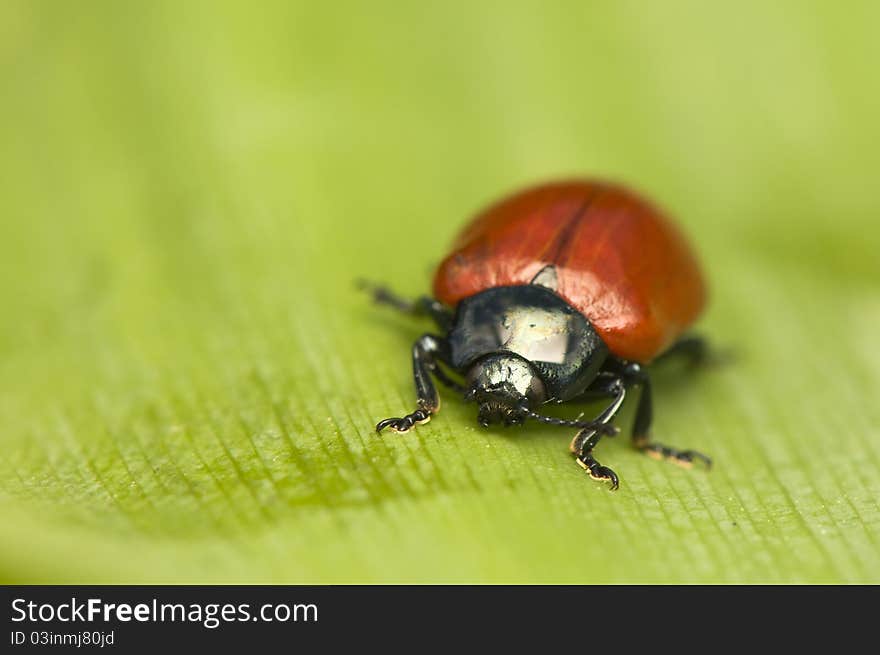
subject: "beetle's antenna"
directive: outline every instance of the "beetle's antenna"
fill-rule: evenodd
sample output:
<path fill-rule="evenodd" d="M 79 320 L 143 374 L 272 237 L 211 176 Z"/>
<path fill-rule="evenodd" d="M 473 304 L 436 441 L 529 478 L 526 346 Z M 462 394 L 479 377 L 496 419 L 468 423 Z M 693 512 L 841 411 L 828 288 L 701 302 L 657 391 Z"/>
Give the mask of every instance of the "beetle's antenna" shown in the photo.
<path fill-rule="evenodd" d="M 565 427 L 574 427 L 584 429 L 593 429 L 609 436 L 617 435 L 620 429 L 606 422 L 593 421 L 569 420 L 541 415 L 523 407 L 523 412 L 530 418 L 546 424 Z"/>

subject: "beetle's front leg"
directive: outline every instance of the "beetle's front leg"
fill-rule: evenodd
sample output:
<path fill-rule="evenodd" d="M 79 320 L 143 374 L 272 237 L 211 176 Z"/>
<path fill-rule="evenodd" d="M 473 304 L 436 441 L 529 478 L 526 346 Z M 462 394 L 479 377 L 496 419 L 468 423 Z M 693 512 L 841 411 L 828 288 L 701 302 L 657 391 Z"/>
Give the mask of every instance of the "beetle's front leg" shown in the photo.
<path fill-rule="evenodd" d="M 579 465 L 587 471 L 591 478 L 602 481 L 609 481 L 611 490 L 616 490 L 619 486 L 619 478 L 613 470 L 600 464 L 593 456 L 593 450 L 605 432 L 594 428 L 585 428 L 576 434 L 570 445 L 570 450 L 574 454 Z M 599 426 L 607 425 L 612 420 L 619 410 L 626 396 L 625 386 L 622 379 L 614 378 L 603 391 L 614 396 L 612 401 L 594 421 Z"/>
<path fill-rule="evenodd" d="M 617 490 L 619 486 L 619 478 L 613 470 L 599 463 L 593 456 L 592 452 L 602 436 L 601 432 L 584 429 L 573 439 L 571 447 L 576 456 L 576 460 L 581 467 L 585 469 L 592 479 L 600 481 L 610 481 L 610 490 Z"/>
<path fill-rule="evenodd" d="M 431 376 L 432 372 L 446 384 L 460 389 L 460 385 L 449 379 L 437 365 L 438 359 L 445 359 L 447 348 L 445 340 L 439 337 L 431 335 L 424 335 L 414 344 L 412 352 L 413 374 L 416 391 L 418 408 L 413 412 L 403 417 L 388 418 L 379 422 L 376 426 L 376 431 L 381 432 L 387 427 L 399 433 L 406 433 L 416 425 L 426 423 L 440 409 L 440 398 Z"/>

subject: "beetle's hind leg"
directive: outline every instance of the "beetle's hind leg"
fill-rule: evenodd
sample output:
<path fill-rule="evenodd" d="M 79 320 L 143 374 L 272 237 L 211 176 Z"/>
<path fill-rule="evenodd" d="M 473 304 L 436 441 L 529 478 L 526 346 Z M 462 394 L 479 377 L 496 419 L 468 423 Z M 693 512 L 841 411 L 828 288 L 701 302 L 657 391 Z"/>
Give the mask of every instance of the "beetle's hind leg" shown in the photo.
<path fill-rule="evenodd" d="M 705 338 L 697 335 L 689 335 L 678 340 L 656 359 L 656 361 L 665 361 L 671 359 L 684 359 L 689 366 L 701 366 L 711 362 L 714 358 L 713 352 Z"/>
<path fill-rule="evenodd" d="M 726 365 L 737 359 L 738 354 L 735 350 L 728 348 L 716 348 L 704 337 L 697 335 L 689 335 L 681 338 L 655 359 L 655 363 L 664 363 L 671 360 L 682 360 L 689 369 L 700 369 Z"/>
<path fill-rule="evenodd" d="M 452 326 L 453 314 L 450 309 L 438 301 L 427 296 L 422 296 L 413 301 L 400 297 L 386 287 L 363 280 L 357 280 L 357 287 L 366 291 L 372 296 L 374 302 L 392 307 L 403 313 L 413 316 L 428 316 L 442 329 L 446 331 Z"/>
<path fill-rule="evenodd" d="M 640 385 L 641 390 L 632 432 L 632 442 L 635 448 L 655 459 L 671 461 L 687 468 L 691 467 L 695 461 L 701 462 L 707 467 L 711 466 L 711 458 L 695 450 L 680 450 L 651 440 L 650 431 L 653 415 L 652 389 L 649 375 L 639 364 L 631 363 L 624 368 L 630 385 Z"/>
<path fill-rule="evenodd" d="M 428 422 L 433 414 L 438 413 L 440 406 L 440 398 L 431 376 L 432 373 L 444 384 L 458 391 L 463 391 L 463 386 L 449 378 L 438 365 L 439 360 L 445 360 L 447 347 L 444 339 L 431 335 L 424 335 L 414 344 L 412 352 L 413 374 L 416 390 L 418 408 L 415 411 L 403 417 L 394 417 L 380 421 L 376 426 L 376 431 L 380 432 L 388 428 L 400 433 L 406 433 L 416 425 Z"/>

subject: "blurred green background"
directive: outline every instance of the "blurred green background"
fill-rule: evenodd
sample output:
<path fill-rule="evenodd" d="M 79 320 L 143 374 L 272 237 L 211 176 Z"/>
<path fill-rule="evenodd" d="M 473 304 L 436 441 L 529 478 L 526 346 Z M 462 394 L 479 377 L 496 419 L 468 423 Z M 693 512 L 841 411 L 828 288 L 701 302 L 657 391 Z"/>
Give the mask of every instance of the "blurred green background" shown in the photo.
<path fill-rule="evenodd" d="M 7 582 L 880 582 L 880 224 L 880 44 L 880 4 L 873 2 L 346 2 L 342 3 L 6 2 L 0 8 L 0 579 Z M 617 178 L 643 191 L 680 220 L 701 254 L 713 295 L 700 330 L 741 355 L 734 364 L 684 380 L 673 367 L 657 373 L 657 439 L 713 454 L 714 471 L 687 471 L 635 454 L 624 438 L 603 442 L 597 456 L 622 476 L 616 495 L 585 476 L 566 450 L 571 434 L 553 427 L 480 430 L 472 408 L 448 396 L 436 420 L 405 437 L 373 435 L 374 422 L 412 406 L 408 348 L 427 327 L 373 306 L 352 287 L 357 276 L 383 281 L 412 296 L 429 289 L 431 271 L 464 221 L 487 202 L 528 183 L 577 174 Z"/>

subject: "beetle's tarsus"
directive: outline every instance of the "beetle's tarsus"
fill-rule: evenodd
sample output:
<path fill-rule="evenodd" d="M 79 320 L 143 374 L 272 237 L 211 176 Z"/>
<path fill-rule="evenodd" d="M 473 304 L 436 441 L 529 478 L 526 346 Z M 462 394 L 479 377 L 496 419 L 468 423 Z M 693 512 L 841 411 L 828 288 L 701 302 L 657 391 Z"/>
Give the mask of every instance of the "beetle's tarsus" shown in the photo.
<path fill-rule="evenodd" d="M 636 449 L 657 460 L 665 460 L 679 465 L 685 468 L 691 468 L 696 461 L 700 462 L 709 470 L 712 465 L 712 461 L 710 457 L 698 451 L 692 450 L 679 450 L 660 443 L 650 441 L 648 437 L 644 436 L 635 438 L 633 442 Z"/>
<path fill-rule="evenodd" d="M 404 434 L 410 431 L 415 425 L 427 423 L 431 417 L 432 414 L 423 409 L 419 409 L 414 412 L 404 417 L 395 417 L 382 420 L 376 426 L 376 432 L 381 434 L 387 427 L 398 433 Z"/>
<path fill-rule="evenodd" d="M 585 469 L 592 479 L 599 481 L 606 481 L 610 482 L 610 490 L 615 492 L 619 487 L 619 479 L 616 473 L 611 469 L 599 463 L 589 452 L 577 457 L 577 461 L 580 466 Z"/>
<path fill-rule="evenodd" d="M 574 454 L 579 465 L 586 470 L 592 479 L 599 481 L 607 481 L 611 483 L 610 487 L 612 491 L 619 489 L 619 478 L 613 470 L 600 464 L 592 455 L 593 450 L 603 436 L 603 432 L 595 430 L 583 429 L 576 434 L 570 445 L 570 450 Z"/>

